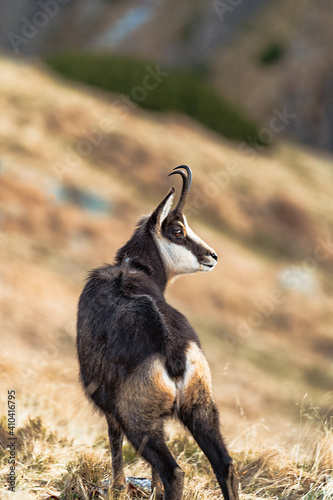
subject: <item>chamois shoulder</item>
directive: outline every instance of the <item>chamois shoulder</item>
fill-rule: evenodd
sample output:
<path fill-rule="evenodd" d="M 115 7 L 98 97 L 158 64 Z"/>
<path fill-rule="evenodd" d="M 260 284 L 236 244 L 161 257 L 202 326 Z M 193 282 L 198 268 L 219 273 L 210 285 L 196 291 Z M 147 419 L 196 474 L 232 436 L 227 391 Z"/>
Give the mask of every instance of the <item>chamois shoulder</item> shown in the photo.
<path fill-rule="evenodd" d="M 126 263 L 119 266 L 105 266 L 96 269 L 91 272 L 80 300 L 82 311 L 78 319 L 84 331 L 93 331 L 92 342 L 98 350 L 98 345 L 105 343 L 106 353 L 118 364 L 123 364 L 122 360 L 126 359 L 126 365 L 132 368 L 139 364 L 148 356 L 159 354 L 165 361 L 165 366 L 170 376 L 176 378 L 182 375 L 185 369 L 185 354 L 189 340 L 196 340 L 185 318 L 177 311 L 166 303 L 164 298 L 157 287 L 144 272 L 130 268 Z M 184 326 L 183 332 L 179 332 L 180 320 Z"/>
<path fill-rule="evenodd" d="M 108 293 L 112 297 L 123 297 L 129 299 L 135 299 L 140 295 L 146 295 L 163 297 L 163 293 L 153 280 L 149 277 L 149 269 L 137 262 L 125 262 L 113 265 L 107 264 L 101 267 L 94 269 L 89 273 L 84 290 L 85 293 L 92 293 L 94 296 Z"/>

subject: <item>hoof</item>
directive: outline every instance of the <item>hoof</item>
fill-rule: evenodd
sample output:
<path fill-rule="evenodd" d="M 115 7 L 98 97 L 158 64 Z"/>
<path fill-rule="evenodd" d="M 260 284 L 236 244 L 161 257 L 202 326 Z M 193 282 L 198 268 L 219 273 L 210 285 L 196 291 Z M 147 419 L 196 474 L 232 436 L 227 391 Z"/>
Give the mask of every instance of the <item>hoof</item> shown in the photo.
<path fill-rule="evenodd" d="M 239 485 L 238 476 L 233 463 L 229 466 L 227 482 L 227 487 L 229 495 L 229 499 L 232 500 L 239 500 L 239 495 L 238 491 L 239 489 Z"/>

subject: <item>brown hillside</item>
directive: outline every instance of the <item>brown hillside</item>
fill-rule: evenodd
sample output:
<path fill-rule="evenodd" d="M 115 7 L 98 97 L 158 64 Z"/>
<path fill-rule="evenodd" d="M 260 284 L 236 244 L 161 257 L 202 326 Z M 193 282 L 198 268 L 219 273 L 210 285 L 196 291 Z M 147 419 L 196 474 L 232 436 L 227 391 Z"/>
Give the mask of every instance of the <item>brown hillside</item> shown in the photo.
<path fill-rule="evenodd" d="M 333 244 L 332 240 L 333 206 L 332 196 L 333 166 L 331 158 L 322 158 L 288 144 L 281 144 L 260 153 L 253 149 L 241 154 L 237 144 L 228 143 L 187 119 L 143 112 L 133 108 L 120 97 L 94 93 L 86 88 L 78 89 L 55 78 L 39 68 L 2 59 L 0 63 L 0 151 L 1 159 L 0 182 L 0 267 L 1 367 L 4 379 L 1 398 L 12 387 L 18 391 L 19 419 L 23 421 L 27 415 L 42 415 L 57 426 L 66 427 L 72 435 L 84 440 L 105 424 L 91 413 L 78 384 L 75 351 L 75 320 L 77 300 L 88 270 L 112 259 L 115 251 L 127 239 L 140 216 L 152 210 L 174 182 L 179 190 L 178 180 L 166 177 L 173 167 L 183 163 L 189 164 L 195 176 L 188 206 L 188 217 L 193 229 L 217 251 L 220 263 L 214 273 L 180 278 L 168 291 L 169 300 L 186 314 L 197 329 L 212 368 L 216 397 L 222 412 L 223 425 L 239 445 L 239 421 L 264 422 L 273 438 L 277 431 L 287 431 L 298 416 L 300 404 L 319 406 L 323 416 L 331 409 L 326 395 L 333 387 L 332 292 Z"/>

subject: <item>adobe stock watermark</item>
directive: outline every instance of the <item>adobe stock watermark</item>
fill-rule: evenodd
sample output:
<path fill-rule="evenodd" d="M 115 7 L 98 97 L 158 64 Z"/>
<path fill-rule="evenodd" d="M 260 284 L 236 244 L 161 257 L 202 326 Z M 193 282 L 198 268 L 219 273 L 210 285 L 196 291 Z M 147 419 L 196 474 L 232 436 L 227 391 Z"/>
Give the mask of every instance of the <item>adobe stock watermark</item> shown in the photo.
<path fill-rule="evenodd" d="M 236 7 L 237 7 L 244 1 L 242 0 L 214 0 L 213 2 L 213 6 L 218 16 L 221 21 L 224 21 L 225 17 L 225 15 L 230 13 L 234 11 Z"/>
<path fill-rule="evenodd" d="M 25 16 L 21 18 L 21 28 L 20 33 L 10 32 L 7 33 L 7 37 L 10 43 L 12 48 L 16 54 L 19 52 L 21 46 L 27 45 L 31 40 L 37 36 L 41 29 L 45 28 L 49 22 L 49 20 L 55 17 L 59 12 L 60 6 L 67 5 L 71 0 L 40 0 L 36 3 L 40 9 L 35 12 L 29 19 Z"/>
<path fill-rule="evenodd" d="M 93 152 L 97 148 L 101 145 L 106 136 L 114 130 L 115 126 L 115 120 L 111 118 L 102 118 L 97 126 L 86 132 L 85 137 L 77 142 L 73 147 L 65 146 L 65 157 L 63 161 L 55 161 L 51 163 L 51 167 L 60 181 L 62 180 L 65 174 L 70 174 L 79 167 L 83 159 L 88 158 Z M 119 118 L 122 119 L 133 109 L 137 108 L 139 103 L 143 102 L 147 97 L 149 92 L 156 90 L 161 83 L 171 74 L 161 69 L 160 64 L 157 64 L 154 68 L 149 65 L 145 67 L 146 73 L 143 78 L 141 84 L 134 86 L 128 95 L 123 94 L 118 98 L 111 102 Z"/>
<path fill-rule="evenodd" d="M 262 326 L 263 322 L 273 314 L 276 308 L 284 303 L 287 299 L 287 294 L 283 288 L 277 287 L 270 291 L 266 299 L 259 302 L 254 302 L 254 309 L 245 319 L 241 318 L 238 319 L 237 334 L 237 342 L 242 342 L 249 338 L 258 327 Z M 292 290 L 302 289 L 302 284 L 306 279 L 310 275 L 316 271 L 319 263 L 327 261 L 333 254 L 333 241 L 330 234 L 325 238 L 317 238 L 317 244 L 311 256 L 304 259 L 299 266 L 294 266 L 286 275 L 284 281 L 284 288 Z"/>
<path fill-rule="evenodd" d="M 15 389 L 7 390 L 7 423 L 8 431 L 7 444 L 8 456 L 7 460 L 8 464 L 7 481 L 7 487 L 8 491 L 15 492 L 16 484 L 16 476 L 17 452 L 16 448 L 17 444 L 17 438 L 15 434 L 15 430 L 17 426 L 17 406 L 16 393 Z"/>
<path fill-rule="evenodd" d="M 257 136 L 248 136 L 247 140 L 238 144 L 237 151 L 241 153 L 245 161 L 241 159 L 228 161 L 224 169 L 214 173 L 208 174 L 209 182 L 206 182 L 202 188 L 193 187 L 191 193 L 191 202 L 189 208 L 191 214 L 196 215 L 208 206 L 212 199 L 216 198 L 228 185 L 232 180 L 243 172 L 246 160 L 255 158 L 260 152 L 264 151 L 267 146 L 272 143 L 275 137 L 282 132 L 297 115 L 288 111 L 285 104 L 282 109 L 272 108 L 272 114 L 268 126 L 261 128 L 258 132 Z"/>
<path fill-rule="evenodd" d="M 45 345 L 42 349 L 35 352 L 31 358 L 30 362 L 21 367 L 23 378 L 26 384 L 30 384 L 34 382 L 36 376 L 42 370 L 50 365 L 50 363 L 57 362 L 62 358 L 62 353 L 69 349 L 70 345 L 74 338 L 74 334 L 75 326 L 69 323 L 56 333 L 52 332 L 48 333 L 45 339 Z M 5 358 L 10 356 L 10 350 L 5 353 Z"/>
<path fill-rule="evenodd" d="M 279 134 L 289 125 L 292 120 L 296 119 L 297 115 L 288 111 L 285 104 L 282 109 L 273 108 L 272 111 L 273 116 L 270 119 L 268 126 L 260 128 L 256 136 L 248 136 L 247 140 L 239 144 L 238 151 L 244 154 L 249 158 L 252 158 L 256 156 L 258 151 L 260 152 L 273 142 L 274 138 Z"/>

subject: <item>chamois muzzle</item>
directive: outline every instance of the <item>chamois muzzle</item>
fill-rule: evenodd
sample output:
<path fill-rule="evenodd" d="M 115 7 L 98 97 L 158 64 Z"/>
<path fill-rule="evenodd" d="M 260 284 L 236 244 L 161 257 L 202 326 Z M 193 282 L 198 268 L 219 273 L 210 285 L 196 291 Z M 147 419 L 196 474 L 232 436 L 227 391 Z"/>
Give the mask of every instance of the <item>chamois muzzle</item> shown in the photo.
<path fill-rule="evenodd" d="M 190 168 L 186 165 L 181 165 L 179 166 L 174 168 L 172 172 L 167 176 L 170 176 L 176 174 L 182 175 L 181 176 L 183 180 L 183 185 L 181 194 L 177 205 L 175 209 L 175 212 L 180 213 L 183 211 L 190 188 L 192 183 L 192 172 Z M 187 173 L 187 176 L 184 171 L 180 169 L 185 169 Z"/>

